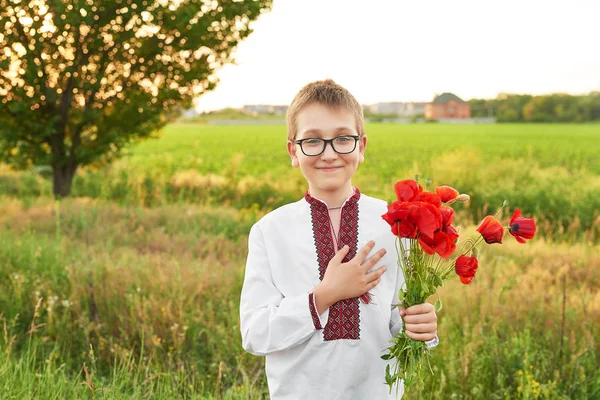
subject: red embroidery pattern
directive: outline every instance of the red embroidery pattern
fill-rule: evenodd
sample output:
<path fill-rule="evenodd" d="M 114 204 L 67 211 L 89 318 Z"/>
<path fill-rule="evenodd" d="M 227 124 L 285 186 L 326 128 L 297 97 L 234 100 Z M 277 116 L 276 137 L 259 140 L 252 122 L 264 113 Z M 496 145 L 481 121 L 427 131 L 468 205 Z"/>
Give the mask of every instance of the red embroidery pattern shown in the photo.
<path fill-rule="evenodd" d="M 320 321 L 314 302 L 314 293 L 310 293 L 309 296 L 309 306 L 312 318 L 312 320 L 316 330 L 321 330 L 322 328 Z"/>
<path fill-rule="evenodd" d="M 352 339 L 356 340 L 360 339 L 359 298 L 353 298 L 340 301 L 330 307 L 328 321 L 324 329 L 324 340 Z M 335 254 L 335 250 L 330 228 L 329 215 L 326 204 L 314 198 L 307 192 L 305 196 L 306 201 L 311 205 L 311 212 L 314 238 L 319 266 L 320 279 L 322 280 L 328 264 Z M 339 233 L 340 246 L 348 245 L 350 249 L 343 262 L 347 262 L 356 255 L 358 244 L 358 201 L 361 193 L 356 189 L 355 194 L 346 202 L 341 211 L 340 234 Z"/>

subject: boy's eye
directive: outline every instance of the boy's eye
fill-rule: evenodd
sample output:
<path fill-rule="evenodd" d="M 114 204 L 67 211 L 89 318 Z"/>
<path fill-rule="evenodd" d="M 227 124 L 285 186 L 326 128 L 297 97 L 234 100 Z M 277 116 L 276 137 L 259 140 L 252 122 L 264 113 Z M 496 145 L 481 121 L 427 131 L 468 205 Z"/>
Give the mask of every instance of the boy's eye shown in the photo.
<path fill-rule="evenodd" d="M 335 139 L 336 142 L 341 143 L 346 143 L 352 140 L 352 138 L 348 136 L 340 136 Z"/>
<path fill-rule="evenodd" d="M 307 139 L 309 140 L 305 140 L 304 143 L 310 145 L 317 145 L 322 143 L 322 140 L 320 139 Z"/>

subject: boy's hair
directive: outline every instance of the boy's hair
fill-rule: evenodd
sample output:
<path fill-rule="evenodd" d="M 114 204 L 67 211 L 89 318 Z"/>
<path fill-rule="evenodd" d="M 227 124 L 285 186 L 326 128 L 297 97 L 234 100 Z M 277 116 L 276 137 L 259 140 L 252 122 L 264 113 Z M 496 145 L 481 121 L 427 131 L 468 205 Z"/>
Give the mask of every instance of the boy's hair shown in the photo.
<path fill-rule="evenodd" d="M 336 109 L 345 108 L 352 112 L 355 118 L 357 131 L 361 137 L 365 135 L 364 118 L 363 109 L 352 94 L 348 90 L 336 83 L 331 79 L 312 82 L 304 86 L 295 96 L 288 109 L 286 117 L 287 121 L 288 140 L 295 140 L 297 133 L 296 122 L 298 114 L 307 106 L 314 103 L 318 103 Z"/>

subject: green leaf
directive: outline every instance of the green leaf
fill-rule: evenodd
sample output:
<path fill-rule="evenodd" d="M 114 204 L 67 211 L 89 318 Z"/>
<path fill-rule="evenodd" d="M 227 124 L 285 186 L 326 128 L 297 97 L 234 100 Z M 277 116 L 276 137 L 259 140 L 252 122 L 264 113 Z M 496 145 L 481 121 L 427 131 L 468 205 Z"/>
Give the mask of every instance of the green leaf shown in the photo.
<path fill-rule="evenodd" d="M 393 356 L 389 354 L 385 354 L 381 356 L 381 359 L 385 360 L 389 360 L 389 359 L 393 358 Z M 389 365 L 388 366 L 389 368 Z"/>
<path fill-rule="evenodd" d="M 442 309 L 442 302 L 440 298 L 438 298 L 434 304 L 435 310 L 436 312 L 440 312 Z"/>
<path fill-rule="evenodd" d="M 400 302 L 401 303 L 402 303 L 405 297 L 406 293 L 403 289 L 400 289 L 398 293 L 398 298 Z"/>

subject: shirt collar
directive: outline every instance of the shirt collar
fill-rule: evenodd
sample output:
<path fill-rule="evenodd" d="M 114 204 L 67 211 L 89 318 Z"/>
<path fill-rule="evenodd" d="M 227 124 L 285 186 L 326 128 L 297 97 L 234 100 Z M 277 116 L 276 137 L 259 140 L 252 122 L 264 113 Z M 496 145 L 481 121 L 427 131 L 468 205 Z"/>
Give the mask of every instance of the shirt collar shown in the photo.
<path fill-rule="evenodd" d="M 311 195 L 309 190 L 307 190 L 304 198 L 308 203 L 312 205 L 315 204 L 322 204 L 329 208 L 328 204 L 326 202 Z M 358 201 L 360 197 L 360 192 L 358 188 L 354 187 L 353 186 L 353 191 L 354 193 L 345 200 L 342 206 L 342 208 L 347 204 L 352 204 L 358 202 Z"/>

